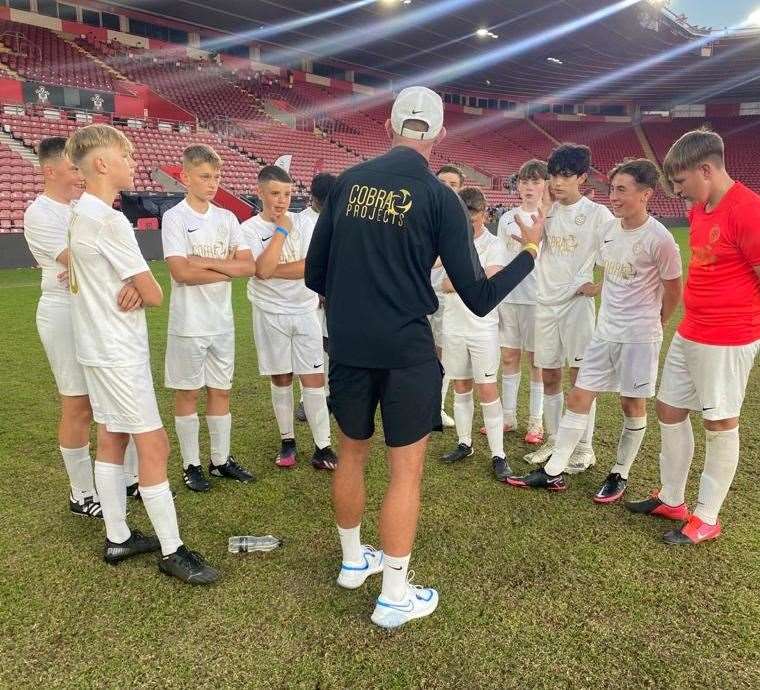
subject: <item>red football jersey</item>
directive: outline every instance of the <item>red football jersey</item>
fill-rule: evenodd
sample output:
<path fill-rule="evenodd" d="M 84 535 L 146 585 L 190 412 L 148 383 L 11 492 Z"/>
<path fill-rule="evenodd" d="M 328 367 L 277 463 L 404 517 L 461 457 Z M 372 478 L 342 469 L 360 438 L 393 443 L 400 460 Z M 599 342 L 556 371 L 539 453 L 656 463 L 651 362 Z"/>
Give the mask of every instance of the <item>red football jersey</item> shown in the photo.
<path fill-rule="evenodd" d="M 689 213 L 691 257 L 684 294 L 685 317 L 677 330 L 683 337 L 696 342 L 713 345 L 744 345 L 760 339 L 760 279 L 753 268 L 760 265 L 760 197 L 737 181 L 712 211 L 706 211 L 703 204 L 695 204 Z"/>

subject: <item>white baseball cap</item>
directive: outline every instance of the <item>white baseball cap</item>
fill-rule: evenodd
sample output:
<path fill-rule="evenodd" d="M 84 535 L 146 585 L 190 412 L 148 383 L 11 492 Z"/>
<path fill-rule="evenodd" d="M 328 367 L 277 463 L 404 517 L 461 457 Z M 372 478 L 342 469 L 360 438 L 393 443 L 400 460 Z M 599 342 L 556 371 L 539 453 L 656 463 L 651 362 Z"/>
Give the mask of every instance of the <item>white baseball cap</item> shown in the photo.
<path fill-rule="evenodd" d="M 440 96 L 430 89 L 420 86 L 413 86 L 404 89 L 399 93 L 394 102 L 391 113 L 391 125 L 394 132 L 398 135 L 406 138 L 424 140 L 436 139 L 443 126 L 444 112 L 443 103 Z M 418 120 L 424 122 L 428 125 L 427 131 L 421 132 L 413 130 L 404 126 L 407 120 Z"/>

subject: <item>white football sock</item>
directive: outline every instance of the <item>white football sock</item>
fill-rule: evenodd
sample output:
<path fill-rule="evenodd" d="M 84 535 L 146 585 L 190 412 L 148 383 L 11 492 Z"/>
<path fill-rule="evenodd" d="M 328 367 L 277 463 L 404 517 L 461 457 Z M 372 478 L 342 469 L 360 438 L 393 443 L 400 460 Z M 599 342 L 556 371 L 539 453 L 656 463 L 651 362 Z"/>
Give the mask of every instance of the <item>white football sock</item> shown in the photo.
<path fill-rule="evenodd" d="M 500 398 L 490 403 L 481 403 L 481 408 L 489 447 L 492 457 L 496 457 L 505 458 L 504 448 L 503 415 Z"/>
<path fill-rule="evenodd" d="M 563 393 L 561 392 L 551 395 L 545 394 L 543 403 L 545 430 L 548 437 L 552 437 L 557 434 L 562 416 L 562 412 L 564 401 Z"/>
<path fill-rule="evenodd" d="M 209 433 L 210 457 L 211 461 L 214 466 L 220 466 L 225 464 L 230 456 L 231 436 L 231 413 L 225 415 L 215 416 L 206 415 L 206 420 Z"/>
<path fill-rule="evenodd" d="M 595 426 L 596 408 L 596 400 L 594 400 L 590 409 L 588 416 L 587 427 L 580 441 L 580 445 L 588 446 L 592 445 Z"/>
<path fill-rule="evenodd" d="M 543 417 L 544 387 L 542 382 L 531 381 L 530 386 L 529 409 L 529 417 L 539 420 Z"/>
<path fill-rule="evenodd" d="M 361 523 L 355 527 L 351 528 L 343 528 L 337 526 L 342 549 L 342 562 L 346 564 L 356 565 L 362 563 L 362 549 L 360 533 Z"/>
<path fill-rule="evenodd" d="M 659 459 L 661 480 L 662 487 L 659 493 L 659 500 L 670 506 L 679 506 L 685 502 L 685 489 L 694 452 L 694 437 L 690 419 L 688 416 L 683 422 L 672 424 L 659 423 L 661 432 L 661 450 Z"/>
<path fill-rule="evenodd" d="M 444 409 L 449 387 L 451 378 L 444 374 L 442 382 L 441 395 L 441 409 Z"/>
<path fill-rule="evenodd" d="M 168 480 L 159 484 L 147 487 L 141 485 L 139 489 L 146 512 L 160 542 L 162 555 L 166 556 L 174 553 L 183 542 L 180 538 L 174 501 Z"/>
<path fill-rule="evenodd" d="M 329 381 L 329 356 L 326 350 L 324 353 L 324 385 L 326 396 L 330 396 Z"/>
<path fill-rule="evenodd" d="M 639 417 L 630 417 L 624 416 L 622 428 L 617 451 L 617 457 L 615 465 L 611 468 L 611 473 L 619 473 L 623 479 L 627 479 L 631 467 L 639 451 L 646 432 L 647 420 L 647 416 Z"/>
<path fill-rule="evenodd" d="M 324 387 L 317 388 L 303 388 L 303 394 L 304 408 L 308 423 L 316 446 L 321 449 L 330 446 L 331 441 L 330 418 L 326 400 L 326 392 Z"/>
<path fill-rule="evenodd" d="M 139 459 L 134 439 L 130 436 L 125 452 L 124 459 L 123 468 L 125 476 L 125 482 L 126 486 L 131 486 L 138 483 L 139 473 Z"/>
<path fill-rule="evenodd" d="M 570 457 L 575 449 L 584 433 L 588 423 L 588 415 L 576 413 L 570 410 L 566 410 L 562 418 L 555 440 L 551 456 L 544 467 L 545 472 L 553 477 L 565 471 L 569 462 Z"/>
<path fill-rule="evenodd" d="M 278 387 L 271 383 L 271 394 L 273 407 L 279 430 L 282 439 L 291 438 L 295 438 L 293 417 L 294 413 L 293 404 L 293 389 L 292 384 L 284 387 Z"/>
<path fill-rule="evenodd" d="M 406 599 L 407 591 L 407 574 L 410 558 L 410 554 L 403 557 L 396 557 L 385 554 L 384 557 L 383 574 L 381 594 L 385 599 L 394 602 L 399 602 Z"/>
<path fill-rule="evenodd" d="M 89 444 L 80 448 L 73 449 L 69 448 L 59 447 L 70 483 L 72 496 L 74 500 L 80 502 L 86 497 L 91 496 L 95 493 L 95 486 L 93 476 L 93 472 L 92 461 L 90 457 Z"/>
<path fill-rule="evenodd" d="M 119 464 L 115 464 L 96 460 L 94 464 L 94 472 L 95 482 L 100 499 L 103 517 L 105 525 L 107 538 L 113 543 L 123 543 L 132 535 L 126 521 L 126 496 L 123 466 Z"/>
<path fill-rule="evenodd" d="M 474 413 L 474 404 L 472 391 L 461 394 L 455 391 L 453 409 L 455 424 L 458 437 L 458 443 L 463 443 L 469 446 L 472 446 L 472 428 Z"/>
<path fill-rule="evenodd" d="M 700 481 L 698 497 L 694 515 L 706 523 L 713 525 L 718 522 L 718 515 L 732 483 L 738 465 L 740 444 L 738 427 L 730 430 L 714 431 L 706 430 L 705 455 L 705 462 Z"/>
<path fill-rule="evenodd" d="M 199 419 L 197 413 L 191 415 L 183 416 L 175 416 L 175 429 L 178 439 L 183 466 L 185 470 L 191 465 L 200 466 L 199 445 Z"/>
<path fill-rule="evenodd" d="M 504 423 L 514 423 L 516 416 L 517 402 L 521 376 L 520 372 L 513 374 L 502 374 L 502 394 L 503 416 Z"/>

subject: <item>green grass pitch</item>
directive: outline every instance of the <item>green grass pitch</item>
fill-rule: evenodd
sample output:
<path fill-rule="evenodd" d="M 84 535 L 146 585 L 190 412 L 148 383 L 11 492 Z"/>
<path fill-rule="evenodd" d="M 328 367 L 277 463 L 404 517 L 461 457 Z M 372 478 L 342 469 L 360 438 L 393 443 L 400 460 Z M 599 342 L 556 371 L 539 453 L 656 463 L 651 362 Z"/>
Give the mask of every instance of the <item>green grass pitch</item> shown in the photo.
<path fill-rule="evenodd" d="M 303 461 L 295 471 L 281 472 L 272 464 L 278 441 L 267 381 L 258 376 L 251 334 L 251 315 L 243 281 L 234 284 L 238 344 L 233 406 L 233 453 L 259 477 L 251 486 L 214 485 L 209 495 L 190 494 L 182 484 L 169 392 L 161 388 L 168 301 L 149 315 L 153 370 L 162 414 L 172 441 L 171 471 L 183 537 L 223 571 L 223 580 L 211 589 L 190 588 L 159 575 L 153 557 L 142 557 L 112 569 L 101 561 L 102 525 L 72 517 L 67 508 L 65 474 L 56 443 L 57 395 L 34 325 L 39 273 L 33 269 L 0 272 L 0 358 L 3 392 L 0 402 L 0 652 L 0 687 L 70 688 L 259 688 L 757 688 L 760 684 L 760 533 L 758 528 L 760 449 L 760 376 L 753 372 L 743 413 L 741 466 L 722 514 L 725 535 L 716 543 L 676 551 L 660 542 L 668 522 L 629 515 L 620 505 L 596 506 L 590 500 L 614 458 L 622 418 L 614 395 L 600 399 L 596 436 L 597 467 L 574 479 L 565 495 L 521 492 L 491 480 L 486 441 L 477 438 L 475 458 L 459 467 L 444 467 L 437 458 L 456 441 L 453 432 L 433 435 L 423 487 L 423 509 L 412 564 L 419 582 L 439 588 L 442 600 L 435 615 L 390 634 L 374 628 L 368 620 L 381 583 L 377 577 L 356 592 L 342 591 L 334 585 L 340 554 L 329 502 L 329 475 L 316 473 Z M 629 496 L 643 496 L 657 484 L 658 431 L 651 403 L 648 433 L 629 486 Z M 386 475 L 382 444 L 377 441 L 368 473 L 369 502 L 362 539 L 377 545 L 376 519 Z M 284 538 L 284 548 L 266 555 L 229 555 L 225 549 L 228 535 L 273 533 Z M 703 430 L 694 418 L 697 451 L 687 497 L 693 505 L 703 454 Z M 516 470 L 525 470 L 521 438 L 510 434 L 506 448 Z M 130 503 L 130 521 L 135 527 L 149 529 L 143 507 Z M 313 449 L 307 426 L 298 424 L 298 441 L 304 456 Z M 524 374 L 519 408 L 523 425 L 529 387 Z M 168 296 L 167 271 L 159 262 L 153 266 Z M 675 232 L 687 258 L 685 231 Z M 202 453 L 208 448 L 205 424 L 202 428 Z"/>

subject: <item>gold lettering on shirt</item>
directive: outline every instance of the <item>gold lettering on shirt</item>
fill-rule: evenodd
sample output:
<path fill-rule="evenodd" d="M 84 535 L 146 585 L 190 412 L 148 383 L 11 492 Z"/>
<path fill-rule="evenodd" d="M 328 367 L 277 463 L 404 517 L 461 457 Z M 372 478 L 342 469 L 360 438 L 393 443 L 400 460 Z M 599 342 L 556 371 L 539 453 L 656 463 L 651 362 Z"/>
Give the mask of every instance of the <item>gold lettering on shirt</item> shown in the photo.
<path fill-rule="evenodd" d="M 350 191 L 345 216 L 349 217 L 396 226 L 403 229 L 406 215 L 410 210 L 413 203 L 411 194 L 408 189 L 391 190 L 363 185 L 353 185 Z"/>
<path fill-rule="evenodd" d="M 606 260 L 604 264 L 604 278 L 624 283 L 630 283 L 636 278 L 637 272 L 635 268 L 630 262 L 624 261 L 620 262 L 616 261 Z"/>
<path fill-rule="evenodd" d="M 577 238 L 574 234 L 569 234 L 567 235 L 546 235 L 545 240 L 549 245 L 551 252 L 556 255 L 567 256 L 574 255 L 579 245 Z"/>

